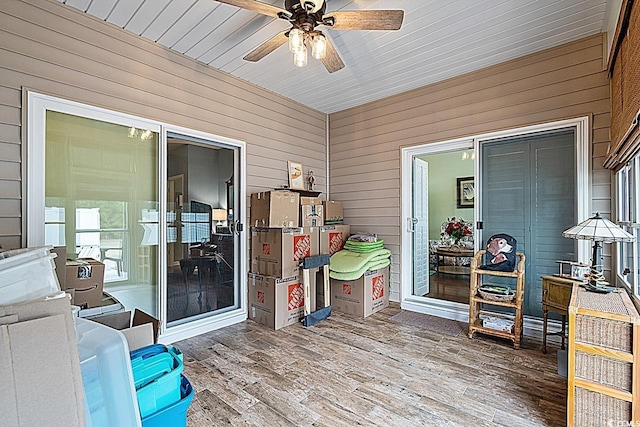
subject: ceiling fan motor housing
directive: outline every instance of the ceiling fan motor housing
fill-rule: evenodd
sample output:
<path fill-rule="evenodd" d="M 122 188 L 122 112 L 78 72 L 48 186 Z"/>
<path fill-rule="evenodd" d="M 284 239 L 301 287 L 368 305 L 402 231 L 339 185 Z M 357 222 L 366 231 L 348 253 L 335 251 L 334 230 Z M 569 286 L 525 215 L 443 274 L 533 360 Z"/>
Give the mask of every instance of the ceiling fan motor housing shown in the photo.
<path fill-rule="evenodd" d="M 315 14 L 319 12 L 323 13 L 326 9 L 326 5 L 324 0 L 285 0 L 285 9 L 293 14 L 297 11 L 303 11 L 309 14 Z"/>

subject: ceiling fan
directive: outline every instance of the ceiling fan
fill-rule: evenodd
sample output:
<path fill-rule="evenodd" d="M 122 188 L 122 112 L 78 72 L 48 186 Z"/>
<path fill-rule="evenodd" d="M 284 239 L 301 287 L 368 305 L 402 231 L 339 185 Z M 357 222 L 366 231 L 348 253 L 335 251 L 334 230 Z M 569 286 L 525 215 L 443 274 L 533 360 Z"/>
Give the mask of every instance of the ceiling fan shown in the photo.
<path fill-rule="evenodd" d="M 403 23 L 404 10 L 378 10 L 334 11 L 325 14 L 326 4 L 324 0 L 284 0 L 285 5 L 284 9 L 254 0 L 216 0 L 220 2 L 290 22 L 292 27 L 281 32 L 259 46 L 243 58 L 248 61 L 257 62 L 282 45 L 288 42 L 290 51 L 294 54 L 294 64 L 301 67 L 307 64 L 307 42 L 312 50 L 312 56 L 321 61 L 330 74 L 345 67 L 333 44 L 316 26 L 321 25 L 337 30 L 398 30 Z"/>

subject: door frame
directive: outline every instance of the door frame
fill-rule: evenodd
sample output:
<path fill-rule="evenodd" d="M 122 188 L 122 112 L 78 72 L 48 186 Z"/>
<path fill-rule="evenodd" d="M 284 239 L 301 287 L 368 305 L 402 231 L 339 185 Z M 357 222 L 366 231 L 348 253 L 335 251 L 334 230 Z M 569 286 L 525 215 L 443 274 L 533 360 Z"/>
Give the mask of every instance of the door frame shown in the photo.
<path fill-rule="evenodd" d="M 575 132 L 576 144 L 575 148 L 576 170 L 576 194 L 587 196 L 577 198 L 576 212 L 578 222 L 590 217 L 592 208 L 591 191 L 591 170 L 590 163 L 591 155 L 590 116 L 569 119 L 474 135 L 468 137 L 401 148 L 401 219 L 400 242 L 401 246 L 400 279 L 400 301 L 402 309 L 429 314 L 465 322 L 468 320 L 468 304 L 459 303 L 422 297 L 412 296 L 412 259 L 411 234 L 408 230 L 408 220 L 411 216 L 412 192 L 411 158 L 415 156 L 433 154 L 440 152 L 473 148 L 475 152 L 475 165 L 474 178 L 476 193 L 474 212 L 474 224 L 479 220 L 482 198 L 478 196 L 482 190 L 480 167 L 482 145 L 502 137 L 519 136 L 540 132 L 573 128 Z M 589 258 L 589 241 L 577 241 L 578 262 L 587 262 Z M 525 318 L 525 327 L 529 334 L 538 335 L 541 328 L 541 321 L 533 318 Z M 474 238 L 474 251 L 478 250 L 481 246 L 478 238 Z"/>
<path fill-rule="evenodd" d="M 247 253 L 247 239 L 241 234 L 236 237 L 234 250 L 239 256 L 234 256 L 238 285 L 238 297 L 239 307 L 234 308 L 202 318 L 167 327 L 167 322 L 162 322 L 161 335 L 159 342 L 167 344 L 195 336 L 216 329 L 231 325 L 247 319 L 247 257 L 242 255 Z M 162 131 L 162 145 L 163 149 L 160 168 L 160 182 L 162 186 L 160 190 L 160 224 L 166 224 L 167 212 L 166 198 L 167 186 L 167 134 L 171 133 L 206 141 L 217 147 L 224 146 L 235 150 L 234 161 L 234 191 L 237 191 L 237 201 L 234 201 L 238 212 L 246 212 L 246 146 L 245 142 L 191 129 L 173 125 L 164 125 Z M 159 270 L 162 274 L 159 280 L 160 293 L 162 297 L 161 306 L 157 308 L 163 319 L 167 318 L 166 308 L 167 290 L 167 274 L 166 227 L 160 226 L 160 241 L 165 243 L 159 246 Z"/>
<path fill-rule="evenodd" d="M 413 179 L 413 157 L 447 152 L 467 150 L 475 147 L 473 138 L 460 138 L 460 139 L 424 144 L 419 146 L 401 148 L 401 224 L 400 237 L 401 241 L 400 272 L 400 300 L 402 309 L 430 314 L 441 317 L 450 318 L 462 321 L 466 321 L 468 317 L 468 306 L 464 304 L 420 296 L 413 295 L 413 252 L 412 241 L 413 235 L 411 231 L 412 225 L 413 187 L 412 183 Z M 464 317 L 460 314 L 464 311 Z"/>

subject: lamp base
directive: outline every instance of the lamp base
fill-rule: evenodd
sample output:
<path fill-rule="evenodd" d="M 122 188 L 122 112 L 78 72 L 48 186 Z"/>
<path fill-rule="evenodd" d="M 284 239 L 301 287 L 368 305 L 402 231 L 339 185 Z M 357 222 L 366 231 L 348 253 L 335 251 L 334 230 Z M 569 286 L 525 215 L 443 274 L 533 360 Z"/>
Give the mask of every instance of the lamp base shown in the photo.
<path fill-rule="evenodd" d="M 591 266 L 590 273 L 589 283 L 594 286 L 609 286 L 609 282 L 605 279 L 605 277 L 601 270 L 600 272 L 599 266 Z"/>
<path fill-rule="evenodd" d="M 609 286 L 609 282 L 605 280 L 604 274 L 600 271 L 599 266 L 592 266 L 590 272 L 590 278 L 589 283 L 585 283 L 579 286 L 584 287 L 587 291 L 606 294 L 612 292 L 616 288 Z"/>

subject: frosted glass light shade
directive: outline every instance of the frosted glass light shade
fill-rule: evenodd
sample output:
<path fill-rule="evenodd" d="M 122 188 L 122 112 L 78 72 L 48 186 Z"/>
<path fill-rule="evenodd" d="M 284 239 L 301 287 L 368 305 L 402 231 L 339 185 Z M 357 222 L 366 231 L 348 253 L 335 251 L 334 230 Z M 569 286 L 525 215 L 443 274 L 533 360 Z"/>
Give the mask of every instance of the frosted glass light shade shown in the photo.
<path fill-rule="evenodd" d="M 321 59 L 325 58 L 326 54 L 326 50 L 327 42 L 325 36 L 321 34 L 319 34 L 311 38 L 312 56 L 316 59 Z"/>
<path fill-rule="evenodd" d="M 303 67 L 307 65 L 307 50 L 305 46 L 303 44 L 303 49 L 300 50 L 296 52 L 294 52 L 294 64 L 298 67 Z"/>
<path fill-rule="evenodd" d="M 304 33 L 301 29 L 293 28 L 289 33 L 289 44 L 288 44 L 290 52 L 295 53 L 305 48 L 304 43 Z"/>

